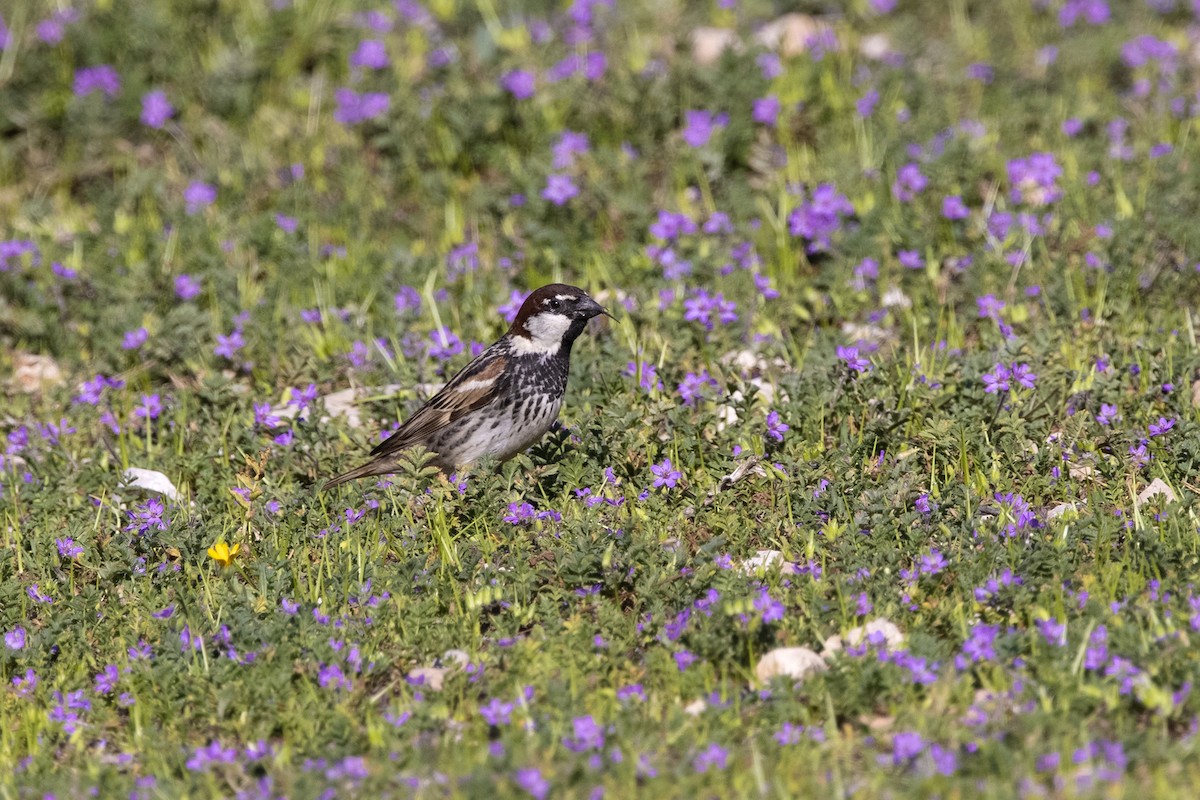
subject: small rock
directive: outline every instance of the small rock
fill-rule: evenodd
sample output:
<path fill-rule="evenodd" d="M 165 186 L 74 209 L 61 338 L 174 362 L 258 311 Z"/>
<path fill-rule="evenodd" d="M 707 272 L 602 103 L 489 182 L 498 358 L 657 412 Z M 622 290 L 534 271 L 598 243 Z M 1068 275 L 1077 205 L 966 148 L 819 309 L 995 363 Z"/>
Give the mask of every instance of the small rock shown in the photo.
<path fill-rule="evenodd" d="M 766 653 L 759 661 L 755 668 L 755 673 L 759 682 L 765 684 L 777 676 L 786 676 L 798 681 L 802 681 L 811 675 L 826 670 L 827 666 L 821 656 L 809 648 L 801 647 L 779 648 Z"/>
<path fill-rule="evenodd" d="M 881 299 L 881 305 L 886 308 L 895 308 L 908 309 L 912 307 L 912 300 L 903 290 L 898 287 L 890 287 L 883 295 Z"/>
<path fill-rule="evenodd" d="M 449 671 L 448 669 L 436 667 L 419 667 L 410 671 L 407 677 L 409 681 L 425 687 L 434 691 L 439 691 L 443 688 L 445 677 Z"/>
<path fill-rule="evenodd" d="M 879 33 L 864 36 L 859 43 L 859 51 L 865 58 L 876 61 L 882 60 L 891 56 L 894 52 L 889 39 L 885 34 Z"/>
<path fill-rule="evenodd" d="M 829 26 L 808 15 L 790 12 L 763 26 L 754 36 L 756 42 L 765 48 L 778 51 L 781 56 L 788 57 L 804 54 L 809 48 L 810 43 L 817 35 L 829 31 Z"/>
<path fill-rule="evenodd" d="M 326 414 L 321 417 L 322 423 L 336 416 L 345 417 L 348 425 L 354 429 L 362 426 L 361 414 L 357 404 L 363 399 L 369 397 L 383 397 L 399 393 L 406 388 L 398 383 L 374 387 L 351 387 L 323 396 Z M 296 405 L 288 404 L 271 409 L 271 414 L 283 418 L 295 418 L 300 411 Z M 445 384 L 418 384 L 412 388 L 422 397 L 432 397 Z"/>
<path fill-rule="evenodd" d="M 1193 408 L 1200 408 L 1200 380 L 1196 380 L 1192 385 L 1191 401 Z"/>
<path fill-rule="evenodd" d="M 1077 503 L 1071 502 L 1057 505 L 1047 511 L 1046 516 L 1047 521 L 1056 519 L 1068 513 L 1078 513 Z"/>
<path fill-rule="evenodd" d="M 441 659 L 442 663 L 463 667 L 469 664 L 470 658 L 466 652 L 460 649 L 450 649 L 445 652 Z"/>
<path fill-rule="evenodd" d="M 739 569 L 745 573 L 751 575 L 767 571 L 777 566 L 782 574 L 796 574 L 800 572 L 799 567 L 795 564 L 785 561 L 782 552 L 775 550 L 758 550 L 756 555 L 742 562 Z"/>
<path fill-rule="evenodd" d="M 742 49 L 742 43 L 736 31 L 727 28 L 701 27 L 693 30 L 689 38 L 691 43 L 693 60 L 698 64 L 704 66 L 715 64 L 726 50 L 738 52 Z"/>
<path fill-rule="evenodd" d="M 1070 467 L 1068 471 L 1071 478 L 1079 481 L 1092 480 L 1096 475 L 1096 471 L 1094 467 L 1083 464 L 1075 464 Z"/>
<path fill-rule="evenodd" d="M 903 647 L 905 639 L 904 635 L 896 625 L 884 618 L 876 618 L 865 625 L 853 628 L 843 637 L 836 635 L 829 637 L 824 644 L 822 656 L 827 659 L 832 657 L 842 650 L 844 646 L 856 647 L 869 639 L 876 638 L 876 635 L 882 635 L 885 648 L 889 653 Z"/>
<path fill-rule="evenodd" d="M 1164 498 L 1164 503 L 1177 502 L 1177 496 L 1168 484 L 1161 479 L 1155 478 L 1137 497 L 1137 506 L 1139 507 L 1143 505 L 1153 498 L 1160 495 Z"/>
<path fill-rule="evenodd" d="M 14 368 L 13 383 L 18 390 L 26 394 L 34 394 L 62 383 L 63 377 L 62 372 L 53 358 L 43 355 L 20 352 L 16 352 L 14 356 Z"/>
<path fill-rule="evenodd" d="M 691 716 L 697 716 L 704 712 L 707 708 L 707 704 L 703 697 L 695 700 L 684 708 L 685 713 Z"/>
<path fill-rule="evenodd" d="M 137 488 L 164 496 L 176 503 L 181 503 L 184 499 L 171 480 L 163 472 L 134 467 L 129 467 L 122 474 L 122 483 L 128 487 Z"/>

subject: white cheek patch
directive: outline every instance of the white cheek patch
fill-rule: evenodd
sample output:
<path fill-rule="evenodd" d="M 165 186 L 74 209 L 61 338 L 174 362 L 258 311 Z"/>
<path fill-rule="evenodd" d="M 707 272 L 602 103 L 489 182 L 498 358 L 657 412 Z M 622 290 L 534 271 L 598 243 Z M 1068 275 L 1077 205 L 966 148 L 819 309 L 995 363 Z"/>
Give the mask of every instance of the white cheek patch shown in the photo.
<path fill-rule="evenodd" d="M 521 354 L 551 355 L 558 352 L 564 335 L 571 325 L 571 319 L 563 315 L 542 312 L 527 320 L 525 326 L 530 335 L 528 339 L 520 336 L 514 337 L 514 349 Z"/>

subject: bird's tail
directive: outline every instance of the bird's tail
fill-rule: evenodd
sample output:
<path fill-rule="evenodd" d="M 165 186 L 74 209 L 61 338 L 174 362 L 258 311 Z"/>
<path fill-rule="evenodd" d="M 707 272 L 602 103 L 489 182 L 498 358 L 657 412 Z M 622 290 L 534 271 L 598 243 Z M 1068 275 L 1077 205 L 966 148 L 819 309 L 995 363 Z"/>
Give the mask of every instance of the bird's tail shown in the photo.
<path fill-rule="evenodd" d="M 325 482 L 322 486 L 322 491 L 327 491 L 340 485 L 360 478 L 383 474 L 389 470 L 381 468 L 381 464 L 377 461 L 373 460 L 347 472 L 339 474 Z"/>

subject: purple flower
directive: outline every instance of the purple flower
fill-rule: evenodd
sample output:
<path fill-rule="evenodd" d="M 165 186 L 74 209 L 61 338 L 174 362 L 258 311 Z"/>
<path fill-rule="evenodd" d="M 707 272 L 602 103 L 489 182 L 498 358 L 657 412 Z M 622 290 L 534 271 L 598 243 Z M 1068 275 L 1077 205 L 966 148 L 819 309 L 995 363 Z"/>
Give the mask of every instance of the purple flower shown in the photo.
<path fill-rule="evenodd" d="M 1020 387 L 1028 389 L 1033 389 L 1035 385 L 1037 377 L 1028 365 L 1023 363 L 1017 363 L 1012 365 L 1009 373 L 1009 378 Z"/>
<path fill-rule="evenodd" d="M 687 110 L 685 114 L 685 126 L 681 135 L 686 144 L 694 148 L 700 148 L 707 144 L 717 128 L 722 127 L 727 123 L 724 115 L 715 115 L 709 110 Z"/>
<path fill-rule="evenodd" d="M 464 348 L 463 342 L 452 332 L 444 328 L 430 332 L 428 350 L 429 356 L 439 361 L 445 361 L 463 352 Z"/>
<path fill-rule="evenodd" d="M 1110 426 L 1121 419 L 1116 405 L 1101 404 L 1100 412 L 1096 416 L 1096 421 L 1103 426 Z"/>
<path fill-rule="evenodd" d="M 567 749 L 577 753 L 602 750 L 605 743 L 605 733 L 603 727 L 597 723 L 591 715 L 586 715 L 572 720 L 573 737 L 563 737 L 563 744 Z"/>
<path fill-rule="evenodd" d="M 942 207 L 942 216 L 949 220 L 955 220 L 964 219 L 969 216 L 969 210 L 962 199 L 960 195 L 949 195 L 943 198 Z"/>
<path fill-rule="evenodd" d="M 662 462 L 651 466 L 651 471 L 654 476 L 654 480 L 653 484 L 654 488 L 675 488 L 682 475 L 680 471 L 673 469 L 672 463 L 669 458 L 665 458 Z"/>
<path fill-rule="evenodd" d="M 70 537 L 64 537 L 62 538 L 56 538 L 56 543 L 57 549 L 61 557 L 72 559 L 77 558 L 83 554 L 83 548 L 79 545 Z"/>
<path fill-rule="evenodd" d="M 364 93 L 360 94 L 348 88 L 337 88 L 334 93 L 336 107 L 333 116 L 335 121 L 347 126 L 353 126 L 386 114 L 390 107 L 390 96 L 385 93 Z"/>
<path fill-rule="evenodd" d="M 985 393 L 998 393 L 1002 391 L 1008 391 L 1010 388 L 1009 378 L 1010 374 L 1008 367 L 1000 363 L 996 363 L 992 372 L 983 374 L 982 379 L 985 385 Z"/>
<path fill-rule="evenodd" d="M 96 694 L 104 695 L 112 692 L 119 681 L 119 672 L 116 664 L 108 664 L 102 671 L 94 676 L 94 690 Z"/>
<path fill-rule="evenodd" d="M 394 297 L 394 301 L 396 312 L 400 314 L 409 313 L 418 314 L 421 307 L 421 298 L 419 293 L 414 287 L 408 286 L 402 286 L 399 291 Z"/>
<path fill-rule="evenodd" d="M 187 274 L 181 274 L 175 278 L 174 285 L 174 290 L 177 297 L 185 302 L 193 299 L 200 294 L 201 288 L 199 281 Z"/>
<path fill-rule="evenodd" d="M 677 390 L 685 405 L 694 405 L 697 399 L 702 398 L 708 389 L 717 390 L 720 384 L 706 371 L 702 370 L 699 374 L 688 372 L 683 381 L 678 384 Z"/>
<path fill-rule="evenodd" d="M 573 166 L 576 155 L 586 154 L 589 150 L 589 140 L 586 133 L 580 133 L 568 130 L 564 130 L 552 148 L 552 168 L 556 170 L 566 169 Z"/>
<path fill-rule="evenodd" d="M 549 792 L 550 784 L 542 775 L 539 769 L 531 767 L 517 770 L 514 775 L 514 780 L 520 788 L 537 800 L 544 800 Z"/>
<path fill-rule="evenodd" d="M 336 691 L 341 690 L 348 690 L 353 687 L 351 681 L 337 663 L 330 663 L 321 665 L 318 671 L 318 683 L 321 688 L 331 688 Z"/>
<path fill-rule="evenodd" d="M 37 676 L 32 668 L 27 668 L 23 676 L 14 676 L 11 681 L 14 688 L 17 692 L 18 696 L 25 697 L 29 696 L 36 688 L 39 681 Z"/>
<path fill-rule="evenodd" d="M 513 502 L 508 504 L 508 513 L 503 519 L 513 525 L 521 524 L 534 519 L 536 515 L 533 506 L 527 502 Z"/>
<path fill-rule="evenodd" d="M 1176 419 L 1167 418 L 1159 416 L 1157 422 L 1151 423 L 1148 427 L 1148 432 L 1150 437 L 1157 437 L 1165 434 L 1173 428 L 1176 422 Z"/>
<path fill-rule="evenodd" d="M 542 198 L 547 200 L 557 206 L 562 206 L 579 194 L 579 190 L 570 176 L 562 174 L 549 174 L 547 178 L 547 183 L 541 194 Z"/>
<path fill-rule="evenodd" d="M 859 116 L 865 119 L 872 115 L 880 99 L 880 94 L 877 89 L 871 88 L 861 97 L 856 102 L 856 110 Z"/>
<path fill-rule="evenodd" d="M 230 360 L 236 359 L 238 352 L 245 344 L 240 328 L 236 328 L 228 335 L 217 335 L 217 345 L 214 349 L 214 354 Z"/>
<path fill-rule="evenodd" d="M 506 322 L 511 324 L 515 319 L 521 306 L 529 294 L 518 290 L 512 290 L 508 301 L 497 308 L 497 312 L 503 316 Z"/>
<path fill-rule="evenodd" d="M 870 361 L 861 356 L 858 346 L 838 346 L 836 349 L 836 356 L 841 360 L 852 370 L 858 373 L 862 373 L 868 371 L 871 366 Z"/>
<path fill-rule="evenodd" d="M 210 765 L 217 764 L 233 764 L 237 762 L 238 750 L 234 747 L 223 748 L 219 741 L 214 739 L 208 746 L 194 749 L 192 757 L 184 764 L 188 769 L 194 772 L 207 770 Z"/>
<path fill-rule="evenodd" d="M 832 236 L 841 229 L 843 218 L 854 214 L 854 207 L 845 196 L 839 193 L 832 183 L 821 183 L 813 190 L 810 197 L 791 212 L 788 219 L 790 233 L 806 240 L 808 253 L 824 252 L 830 248 Z"/>
<path fill-rule="evenodd" d="M 206 183 L 197 181 L 190 183 L 183 193 L 186 213 L 190 216 L 195 214 L 212 204 L 217 199 L 217 191 L 215 187 Z"/>
<path fill-rule="evenodd" d="M 1011 188 L 1010 199 L 1015 203 L 1028 203 L 1034 205 L 1043 205 L 1055 202 L 1063 195 L 1056 181 L 1062 175 L 1062 169 L 1057 163 L 1053 154 L 1046 152 L 1035 152 L 1025 158 L 1012 159 L 1008 162 L 1007 169 Z"/>
<path fill-rule="evenodd" d="M 778 412 L 773 410 L 768 415 L 766 421 L 766 433 L 768 437 L 778 442 L 783 441 L 783 434 L 791 427 L 781 420 Z"/>
<path fill-rule="evenodd" d="M 676 239 L 680 236 L 690 235 L 696 233 L 696 224 L 686 213 L 660 210 L 658 218 L 648 228 L 650 235 L 669 241 Z"/>
<path fill-rule="evenodd" d="M 585 55 L 583 72 L 585 79 L 591 82 L 598 81 L 604 74 L 607 68 L 607 55 L 603 52 L 598 50 L 594 50 Z"/>
<path fill-rule="evenodd" d="M 492 698 L 487 704 L 480 707 L 480 714 L 489 726 L 496 727 L 507 725 L 511 722 L 511 714 L 515 704 L 505 702 L 497 698 Z"/>
<path fill-rule="evenodd" d="M 946 560 L 939 550 L 935 549 L 931 549 L 929 553 L 922 556 L 919 567 L 920 573 L 924 575 L 934 575 L 938 574 L 944 570 L 947 564 Z"/>
<path fill-rule="evenodd" d="M 17 651 L 24 649 L 27 642 L 26 630 L 22 627 L 18 626 L 6 632 L 4 638 L 6 647 L 12 650 Z"/>
<path fill-rule="evenodd" d="M 696 656 L 688 650 L 683 650 L 672 654 L 680 673 L 686 671 L 696 660 Z"/>
<path fill-rule="evenodd" d="M 729 755 L 726 749 L 715 743 L 711 743 L 697 754 L 693 760 L 693 766 L 696 772 L 703 773 L 712 768 L 723 770 L 727 768 Z"/>
<path fill-rule="evenodd" d="M 783 619 L 786 609 L 783 603 L 771 597 L 765 587 L 760 590 L 759 595 L 753 600 L 753 606 L 756 611 L 760 612 L 762 623 L 766 624 Z"/>
<path fill-rule="evenodd" d="M 140 348 L 148 339 L 149 333 L 143 326 L 137 329 L 125 332 L 123 338 L 122 348 L 126 350 L 135 350 Z"/>
<path fill-rule="evenodd" d="M 297 228 L 298 222 L 296 218 L 278 213 L 275 216 L 277 226 L 286 233 L 294 233 Z"/>
<path fill-rule="evenodd" d="M 1072 27 L 1081 19 L 1091 25 L 1098 26 L 1107 23 L 1110 17 L 1110 12 L 1107 0 L 1066 0 L 1059 12 L 1058 20 L 1061 27 Z"/>
<path fill-rule="evenodd" d="M 134 416 L 138 418 L 152 420 L 157 419 L 163 410 L 163 406 L 159 396 L 156 392 L 155 394 L 143 394 L 141 398 L 141 402 L 134 410 Z"/>
<path fill-rule="evenodd" d="M 991 65 L 981 62 L 977 62 L 968 66 L 966 71 L 968 78 L 979 81 L 985 84 L 990 84 L 994 78 L 994 69 Z"/>
<path fill-rule="evenodd" d="M 170 519 L 164 517 L 166 509 L 163 501 L 157 498 L 149 498 L 136 510 L 126 511 L 131 521 L 123 530 L 143 535 L 152 530 L 167 530 L 170 524 Z M 174 606 L 159 612 L 154 615 L 162 619 L 169 618 L 174 610 Z"/>
<path fill-rule="evenodd" d="M 718 322 L 722 324 L 729 324 L 737 320 L 736 305 L 733 301 L 725 299 L 723 293 L 718 293 L 710 296 L 707 291 L 698 288 L 692 297 L 684 300 L 685 320 L 700 322 L 707 330 L 712 330 L 714 326 L 713 317 L 716 316 Z"/>
<path fill-rule="evenodd" d="M 908 269 L 921 269 L 926 265 L 918 250 L 900 250 L 897 254 L 897 258 L 900 264 Z"/>
<path fill-rule="evenodd" d="M 151 128 L 161 129 L 176 111 L 162 90 L 153 90 L 142 96 L 142 109 L 140 119 L 142 123 Z"/>
<path fill-rule="evenodd" d="M 637 683 L 624 686 L 617 690 L 616 696 L 619 701 L 623 701 L 635 698 L 644 701 L 647 699 L 644 689 L 640 683 Z"/>
<path fill-rule="evenodd" d="M 111 65 L 102 64 L 97 66 L 79 69 L 75 72 L 73 92 L 76 96 L 82 97 L 98 91 L 102 92 L 110 99 L 120 92 L 121 83 L 119 75 Z"/>
<path fill-rule="evenodd" d="M 299 602 L 286 598 L 281 598 L 281 609 L 286 615 L 293 616 L 299 611 Z"/>
<path fill-rule="evenodd" d="M 526 100 L 533 96 L 535 89 L 535 78 L 531 72 L 518 69 L 506 73 L 500 80 L 500 86 L 518 100 Z"/>
<path fill-rule="evenodd" d="M 1057 619 L 1050 618 L 1048 619 L 1038 620 L 1036 624 L 1041 634 L 1047 643 L 1053 646 L 1060 647 L 1066 645 L 1066 625 L 1057 621 Z"/>
<path fill-rule="evenodd" d="M 910 162 L 906 164 L 899 169 L 895 180 L 892 185 L 892 194 L 902 202 L 909 202 L 924 191 L 928 184 L 927 178 L 921 173 L 918 165 Z"/>
<path fill-rule="evenodd" d="M 756 58 L 756 63 L 759 68 L 763 78 L 766 80 L 771 80 L 783 74 L 783 69 L 780 57 L 774 53 L 768 52 L 759 54 Z"/>
<path fill-rule="evenodd" d="M 352 67 L 359 67 L 378 70 L 386 68 L 390 62 L 384 42 L 374 39 L 367 39 L 360 42 L 356 50 L 351 54 L 349 62 Z"/>
<path fill-rule="evenodd" d="M 49 18 L 39 21 L 35 27 L 35 32 L 39 40 L 48 45 L 58 44 L 64 38 L 66 25 L 78 20 L 80 15 L 78 11 L 68 8 L 56 12 Z M 7 30 L 0 18 L 0 50 L 4 49 L 4 45 L 7 40 Z"/>
<path fill-rule="evenodd" d="M 770 95 L 753 100 L 752 119 L 756 122 L 769 126 L 776 126 L 778 115 L 781 109 L 781 104 L 777 96 L 773 95 Z"/>
<path fill-rule="evenodd" d="M 1005 303 L 994 296 L 994 295 L 989 294 L 978 297 L 976 300 L 979 318 L 995 318 L 999 316 L 999 312 L 1005 307 Z"/>
<path fill-rule="evenodd" d="M 970 630 L 970 635 L 964 644 L 960 655 L 956 656 L 955 663 L 956 667 L 961 670 L 973 663 L 995 659 L 996 655 L 994 645 L 999 633 L 999 626 L 978 623 Z"/>
<path fill-rule="evenodd" d="M 898 732 L 893 739 L 893 753 L 892 760 L 894 765 L 901 766 L 906 764 L 923 752 L 925 744 L 921 735 L 914 731 Z"/>
<path fill-rule="evenodd" d="M 1122 61 L 1130 68 L 1137 68 L 1152 62 L 1159 62 L 1163 72 L 1171 73 L 1176 70 L 1179 52 L 1177 48 L 1171 43 L 1148 34 L 1143 34 L 1124 43 L 1121 50 Z"/>

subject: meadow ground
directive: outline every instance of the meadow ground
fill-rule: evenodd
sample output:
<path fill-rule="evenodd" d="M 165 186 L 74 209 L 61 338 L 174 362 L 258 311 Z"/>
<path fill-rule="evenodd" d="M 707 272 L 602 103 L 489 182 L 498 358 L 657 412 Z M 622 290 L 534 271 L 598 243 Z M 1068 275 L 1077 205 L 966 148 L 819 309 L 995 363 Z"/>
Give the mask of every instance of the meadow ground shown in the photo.
<path fill-rule="evenodd" d="M 292 797 L 1191 797 L 1198 781 L 1200 591 L 1198 349 L 1200 7 L 1188 0 L 874 0 L 802 4 L 803 18 L 763 0 L 707 3 L 279 0 L 275 2 L 99 0 L 73 5 L 17 1 L 0 7 L 0 636 L 0 797 Z M 314 482 L 353 465 L 435 385 L 503 331 L 524 292 L 555 279 L 585 286 L 616 313 L 578 341 L 561 429 L 520 458 L 446 480 L 414 460 L 392 479 L 318 491 Z"/>

